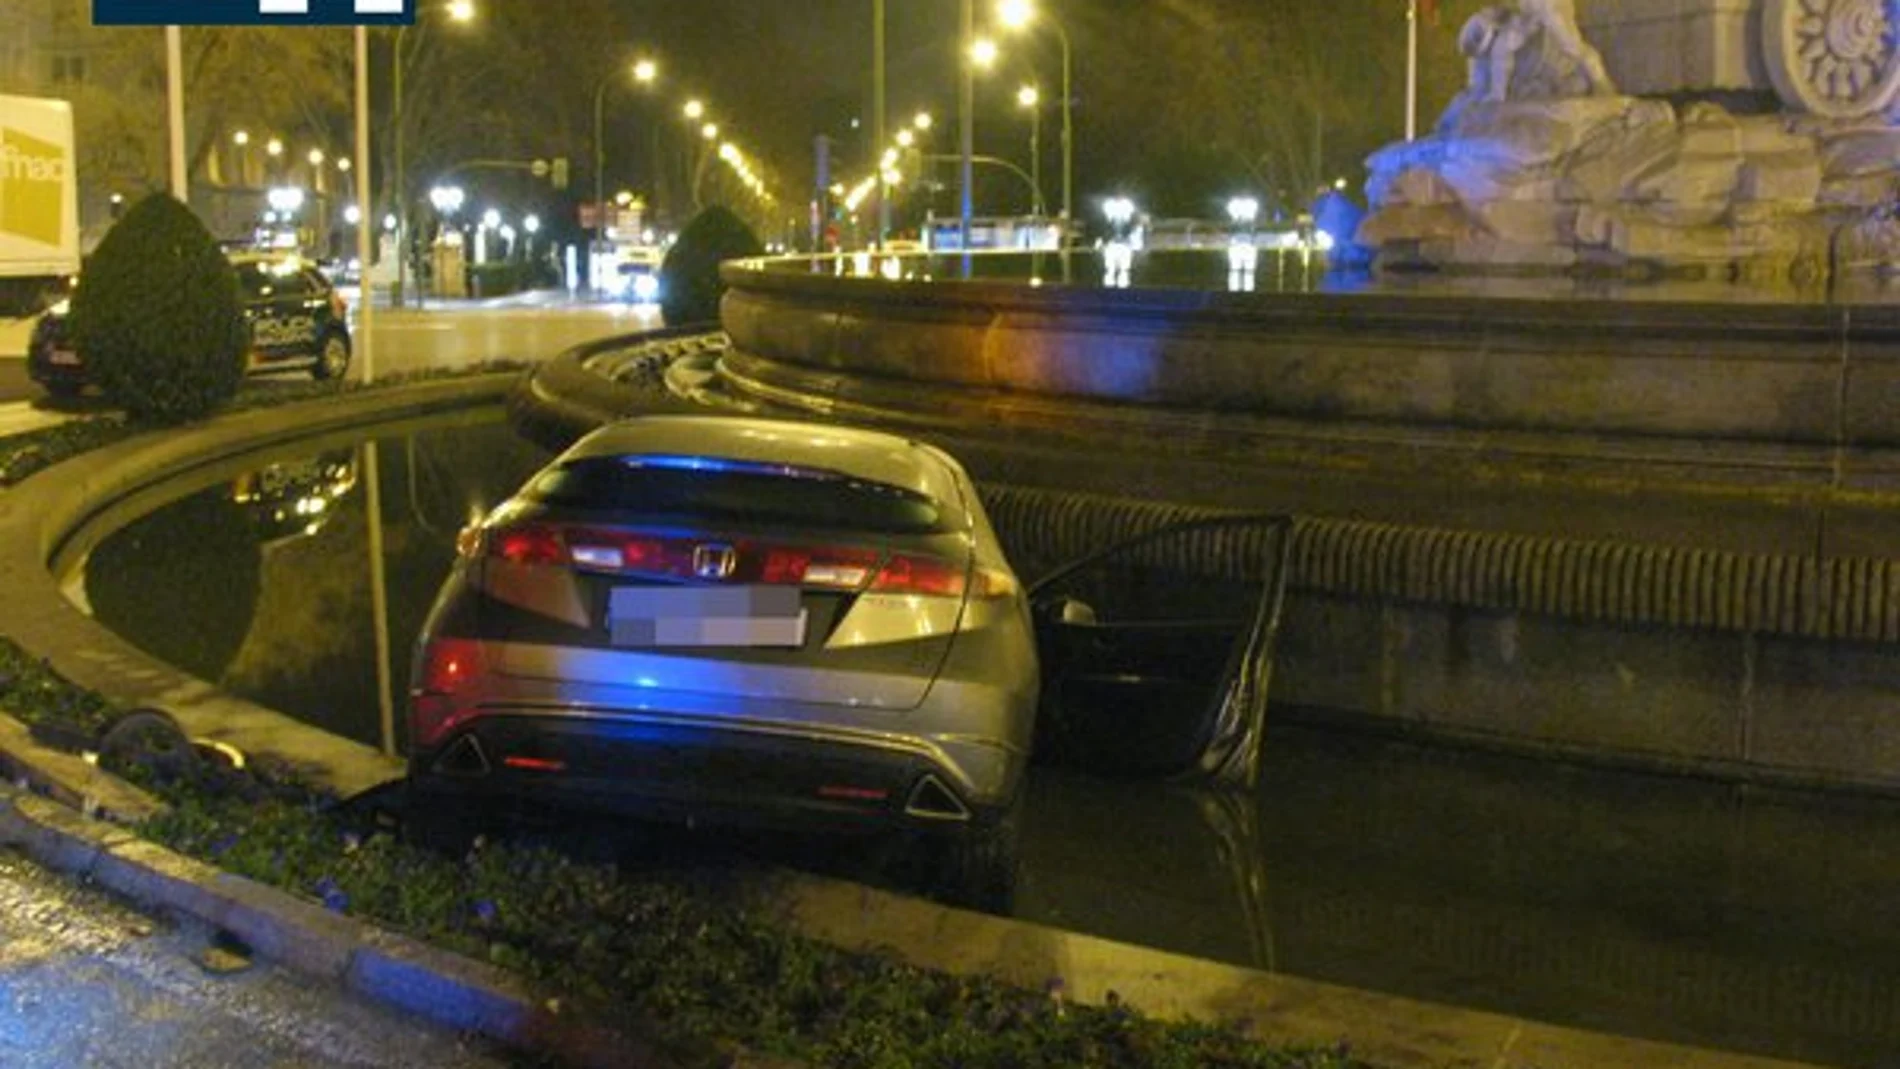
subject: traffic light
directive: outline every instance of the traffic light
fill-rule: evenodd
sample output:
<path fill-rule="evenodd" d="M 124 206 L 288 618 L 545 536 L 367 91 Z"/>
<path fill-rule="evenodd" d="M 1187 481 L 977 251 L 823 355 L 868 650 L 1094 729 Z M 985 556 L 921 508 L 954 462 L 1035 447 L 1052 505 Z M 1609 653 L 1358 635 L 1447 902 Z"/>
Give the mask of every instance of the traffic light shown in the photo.
<path fill-rule="evenodd" d="M 552 161 L 551 176 L 550 180 L 553 188 L 557 190 L 564 190 L 568 188 L 569 182 L 569 160 L 565 157 L 557 157 Z"/>

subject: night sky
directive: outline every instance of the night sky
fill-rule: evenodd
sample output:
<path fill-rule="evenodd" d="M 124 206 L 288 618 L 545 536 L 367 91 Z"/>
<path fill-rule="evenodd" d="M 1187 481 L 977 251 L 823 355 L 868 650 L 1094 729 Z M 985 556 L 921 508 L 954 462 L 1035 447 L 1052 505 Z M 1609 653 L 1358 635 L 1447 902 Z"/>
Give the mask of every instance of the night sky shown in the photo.
<path fill-rule="evenodd" d="M 1357 187 L 1366 154 L 1402 135 L 1405 0 L 1044 0 L 1040 6 L 1066 29 L 1074 49 L 1077 201 L 1127 191 L 1158 213 L 1210 216 L 1233 191 L 1280 188 L 1292 199 L 1310 195 L 1312 183 L 1346 177 Z M 835 178 L 863 178 L 879 148 L 871 144 L 872 0 L 576 0 L 482 0 L 522 33 L 557 35 L 546 95 L 557 96 L 571 132 L 590 113 L 592 85 L 639 54 L 661 63 L 661 83 L 650 100 L 616 92 L 608 124 L 629 147 L 647 141 L 653 120 L 689 97 L 705 98 L 723 129 L 764 162 L 778 187 L 802 202 L 812 189 L 814 137 L 834 138 Z M 994 0 L 977 0 L 978 33 L 993 33 L 1005 50 L 1000 68 L 978 81 L 977 150 L 1029 165 L 1030 118 L 1013 104 L 1018 85 L 1037 82 L 1047 103 L 1042 122 L 1044 189 L 1052 202 L 1059 196 L 1059 48 L 1054 34 L 1009 35 L 993 27 Z M 892 129 L 923 108 L 938 119 L 929 152 L 956 151 L 958 0 L 888 0 L 888 97 Z M 1463 78 L 1454 38 L 1462 15 L 1481 0 L 1446 0 L 1444 18 L 1425 32 L 1423 121 L 1428 128 Z M 978 199 L 1003 210 L 1021 189 L 1007 174 L 979 172 Z M 609 163 L 608 182 L 640 181 L 638 155 L 630 148 Z M 613 32 L 573 29 L 589 3 L 604 4 Z M 939 179 L 952 180 L 954 167 L 940 166 Z"/>

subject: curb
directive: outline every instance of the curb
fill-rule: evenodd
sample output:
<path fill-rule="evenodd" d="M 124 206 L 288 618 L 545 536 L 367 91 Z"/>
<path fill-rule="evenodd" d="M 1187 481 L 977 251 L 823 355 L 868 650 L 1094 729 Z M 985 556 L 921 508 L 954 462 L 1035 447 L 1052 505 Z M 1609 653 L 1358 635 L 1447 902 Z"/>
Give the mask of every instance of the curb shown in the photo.
<path fill-rule="evenodd" d="M 652 1042 L 587 1021 L 566 1017 L 512 973 L 333 912 L 285 892 L 172 852 L 115 825 L 88 818 L 57 803 L 0 786 L 0 846 L 16 848 L 49 869 L 95 883 L 147 907 L 192 917 L 233 935 L 263 958 L 391 1009 L 420 1017 L 445 1028 L 474 1033 L 519 1050 L 553 1055 L 572 1065 L 605 1069 L 635 1065 L 665 1069 L 680 1062 Z"/>

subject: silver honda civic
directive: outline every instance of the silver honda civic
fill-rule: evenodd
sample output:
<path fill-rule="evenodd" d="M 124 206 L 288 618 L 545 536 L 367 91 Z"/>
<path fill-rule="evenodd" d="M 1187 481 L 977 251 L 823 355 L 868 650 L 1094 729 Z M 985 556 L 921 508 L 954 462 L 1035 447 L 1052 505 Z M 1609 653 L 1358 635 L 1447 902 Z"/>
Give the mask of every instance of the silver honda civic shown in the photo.
<path fill-rule="evenodd" d="M 655 416 L 615 423 L 585 437 L 459 538 L 459 556 L 416 645 L 409 713 L 412 807 L 459 807 L 480 799 L 518 799 L 705 821 L 947 830 L 958 840 L 987 841 L 1012 824 L 1033 736 L 1039 674 L 1029 608 L 965 471 L 941 449 L 897 436 L 829 425 L 718 416 Z"/>

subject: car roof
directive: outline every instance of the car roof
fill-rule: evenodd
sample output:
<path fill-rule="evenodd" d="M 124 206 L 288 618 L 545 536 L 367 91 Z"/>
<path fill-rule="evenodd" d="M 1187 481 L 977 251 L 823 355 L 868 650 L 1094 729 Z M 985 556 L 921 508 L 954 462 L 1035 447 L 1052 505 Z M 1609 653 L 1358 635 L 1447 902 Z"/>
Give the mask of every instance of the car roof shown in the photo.
<path fill-rule="evenodd" d="M 834 472 L 853 478 L 906 489 L 960 510 L 965 507 L 963 496 L 943 455 L 929 446 L 898 436 L 869 430 L 809 422 L 721 416 L 671 415 L 639 417 L 612 423 L 589 434 L 562 455 L 563 461 L 606 456 L 687 456 L 755 462 Z"/>

